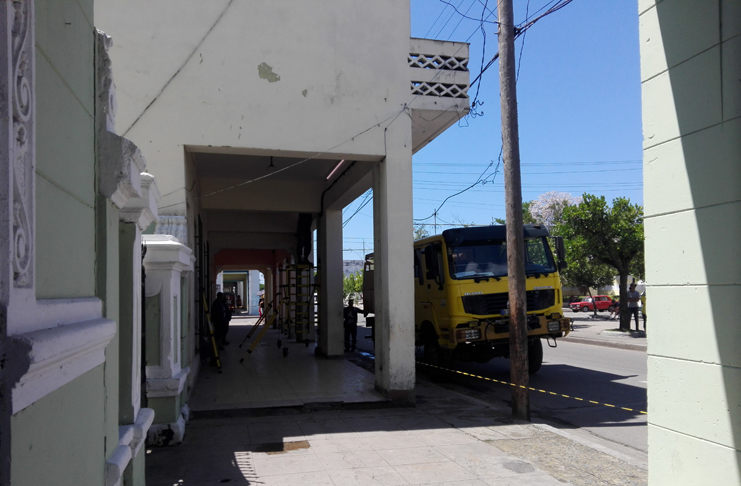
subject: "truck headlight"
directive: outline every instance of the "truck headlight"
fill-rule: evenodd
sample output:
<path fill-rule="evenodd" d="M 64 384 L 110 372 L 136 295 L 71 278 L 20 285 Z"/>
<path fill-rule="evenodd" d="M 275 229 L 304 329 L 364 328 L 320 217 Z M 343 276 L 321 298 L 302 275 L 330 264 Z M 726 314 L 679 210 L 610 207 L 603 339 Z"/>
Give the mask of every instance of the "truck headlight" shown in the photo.
<path fill-rule="evenodd" d="M 549 332 L 556 332 L 560 331 L 560 322 L 558 321 L 548 321 L 547 326 L 548 333 Z"/>
<path fill-rule="evenodd" d="M 480 329 L 461 329 L 456 331 L 456 341 L 458 342 L 478 340 L 481 338 L 481 333 Z"/>

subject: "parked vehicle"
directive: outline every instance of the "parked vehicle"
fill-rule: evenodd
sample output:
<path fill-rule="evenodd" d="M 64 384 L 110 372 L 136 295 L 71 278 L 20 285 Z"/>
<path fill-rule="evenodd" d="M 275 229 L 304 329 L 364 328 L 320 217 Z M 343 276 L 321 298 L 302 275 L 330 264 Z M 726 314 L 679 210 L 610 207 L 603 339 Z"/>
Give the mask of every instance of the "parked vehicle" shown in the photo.
<path fill-rule="evenodd" d="M 574 313 L 579 311 L 586 312 L 593 311 L 596 303 L 598 312 L 608 311 L 613 304 L 613 298 L 607 295 L 598 295 L 591 298 L 587 298 L 581 301 L 570 303 L 570 307 Z"/>
<path fill-rule="evenodd" d="M 506 227 L 500 226 L 454 228 L 414 243 L 415 313 L 415 345 L 424 347 L 424 359 L 430 363 L 440 364 L 448 360 L 469 361 L 485 363 L 496 357 L 509 357 L 509 305 L 506 249 Z M 540 225 L 524 225 L 529 372 L 536 373 L 542 365 L 543 353 L 541 338 L 558 338 L 568 335 L 571 320 L 563 315 L 561 287 L 559 271 L 565 268 L 563 240 L 554 237 L 556 256 L 552 253 L 547 229 Z M 366 256 L 364 281 L 365 311 L 372 312 L 373 254 Z"/>

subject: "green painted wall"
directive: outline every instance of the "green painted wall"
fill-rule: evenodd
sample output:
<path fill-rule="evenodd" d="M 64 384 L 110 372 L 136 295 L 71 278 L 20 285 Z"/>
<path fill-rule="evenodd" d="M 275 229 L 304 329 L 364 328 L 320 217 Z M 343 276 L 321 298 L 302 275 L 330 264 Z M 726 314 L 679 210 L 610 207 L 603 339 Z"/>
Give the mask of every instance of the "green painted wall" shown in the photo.
<path fill-rule="evenodd" d="M 146 334 L 146 358 L 148 366 L 156 366 L 160 360 L 160 322 L 161 318 L 160 299 L 160 294 L 156 294 L 158 295 L 145 297 Z"/>
<path fill-rule="evenodd" d="M 15 486 L 29 486 L 52 485 L 59 486 L 104 485 L 105 452 L 101 435 L 105 425 L 104 408 L 105 399 L 103 366 L 99 366 L 11 417 L 12 444 L 11 483 Z"/>
<path fill-rule="evenodd" d="M 119 274 L 118 269 L 119 259 L 118 228 L 119 214 L 117 208 L 106 198 L 99 195 L 96 198 L 96 289 L 96 295 L 103 303 L 103 316 L 119 323 Z M 119 362 L 119 333 L 117 333 L 107 347 L 105 351 L 106 360 L 105 367 L 105 418 L 106 450 L 110 454 L 116 447 L 118 443 L 118 408 L 119 392 L 118 388 L 120 367 Z"/>
<path fill-rule="evenodd" d="M 155 416 L 154 423 L 159 424 L 170 424 L 176 422 L 179 417 L 182 406 L 181 399 L 182 394 L 173 397 L 149 398 L 148 401 L 148 407 L 155 411 Z"/>
<path fill-rule="evenodd" d="M 120 303 L 118 327 L 119 357 L 119 365 L 121 373 L 119 377 L 119 420 L 121 424 L 130 424 L 135 421 L 134 410 L 132 406 L 132 373 L 135 365 L 132 361 L 133 357 L 133 324 L 139 322 L 135 313 L 140 311 L 133 306 L 134 298 L 134 291 L 140 283 L 135 284 L 134 280 L 139 278 L 134 275 L 132 257 L 135 249 L 137 232 L 135 224 L 127 223 L 119 223 L 118 227 L 119 255 L 119 277 L 118 288 Z"/>
<path fill-rule="evenodd" d="M 123 486 L 146 485 L 145 472 L 145 459 L 146 455 L 143 448 L 137 457 L 132 460 L 124 474 Z"/>
<path fill-rule="evenodd" d="M 94 256 L 95 248 L 95 162 L 94 139 L 94 40 L 92 18 L 92 0 L 36 0 L 36 172 L 37 176 L 36 239 L 37 297 L 44 298 L 87 297 L 95 294 Z"/>

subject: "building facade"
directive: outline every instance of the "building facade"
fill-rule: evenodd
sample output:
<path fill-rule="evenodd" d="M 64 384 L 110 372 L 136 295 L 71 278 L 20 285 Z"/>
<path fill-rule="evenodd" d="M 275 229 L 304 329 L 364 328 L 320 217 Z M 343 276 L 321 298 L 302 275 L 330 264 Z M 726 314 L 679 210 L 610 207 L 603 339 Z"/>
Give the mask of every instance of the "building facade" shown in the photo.
<path fill-rule="evenodd" d="M 741 328 L 737 325 L 741 288 L 741 158 L 741 2 L 733 0 L 714 2 L 659 1 L 641 0 L 639 6 L 643 108 L 646 274 L 651 302 L 648 344 L 648 396 L 649 481 L 650 485 L 741 484 Z"/>
<path fill-rule="evenodd" d="M 293 265 L 310 266 L 305 276 L 320 288 L 317 354 L 330 357 L 342 355 L 342 208 L 372 187 L 373 191 L 377 282 L 377 355 L 376 387 L 394 401 L 413 402 L 414 374 L 412 315 L 412 215 L 411 156 L 468 112 L 468 48 L 467 44 L 410 38 L 409 3 L 390 0 L 370 3 L 361 1 L 253 2 L 238 0 L 161 2 L 97 0 L 94 23 L 116 40 L 109 53 L 116 68 L 119 106 L 118 133 L 145 148 L 149 171 L 156 176 L 162 196 L 155 234 L 172 234 L 196 256 L 195 272 L 186 278 L 192 322 L 188 332 L 195 335 L 204 303 L 213 300 L 216 276 L 223 271 L 261 271 L 266 277 L 266 304 L 302 295 L 290 281 Z M 185 360 L 191 364 L 186 384 L 193 382 L 202 353 L 192 346 Z M 314 330 L 295 329 L 297 339 L 314 340 Z M 311 241 L 316 233 L 316 255 Z"/>
<path fill-rule="evenodd" d="M 0 3 L 2 78 L 0 82 L 0 263 L 0 484 L 144 484 L 144 440 L 163 445 L 180 441 L 188 418 L 188 398 L 203 358 L 198 347 L 199 323 L 217 275 L 224 271 L 263 272 L 268 298 L 280 293 L 279 266 L 307 263 L 315 269 L 326 300 L 319 317 L 318 355 L 331 356 L 342 354 L 342 208 L 368 189 L 374 188 L 376 265 L 379 271 L 376 387 L 394 401 L 413 403 L 414 376 L 411 293 L 411 187 L 411 156 L 468 111 L 468 45 L 409 38 L 409 2 L 299 2 L 197 1 L 5 0 Z M 312 231 L 318 235 L 317 255 L 311 245 Z"/>

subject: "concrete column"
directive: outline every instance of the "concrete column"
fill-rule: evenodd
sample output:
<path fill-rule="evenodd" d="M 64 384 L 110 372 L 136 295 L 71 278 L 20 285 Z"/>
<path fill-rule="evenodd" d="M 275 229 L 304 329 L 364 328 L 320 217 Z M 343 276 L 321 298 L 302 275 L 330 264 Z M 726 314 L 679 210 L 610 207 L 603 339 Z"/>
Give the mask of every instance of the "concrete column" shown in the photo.
<path fill-rule="evenodd" d="M 180 328 L 182 303 L 181 286 L 181 277 L 183 272 L 192 271 L 193 267 L 192 251 L 171 235 L 146 235 L 141 238 L 146 245 L 147 253 L 144 261 L 146 272 L 146 298 L 147 320 L 146 324 L 147 390 L 149 405 L 155 412 L 156 423 L 149 431 L 148 438 L 151 444 L 172 445 L 182 442 L 188 413 L 181 401 L 181 394 L 186 384 L 189 368 L 183 366 L 180 354 L 181 342 Z"/>
<path fill-rule="evenodd" d="M 141 299 L 141 239 L 140 230 L 135 223 L 119 222 L 119 290 L 120 316 L 118 333 L 120 350 L 119 407 L 119 422 L 123 424 L 130 424 L 134 422 L 138 414 L 141 400 L 140 394 L 141 388 Z"/>
<path fill-rule="evenodd" d="M 342 294 L 343 263 L 342 254 L 342 214 L 341 210 L 326 210 L 319 220 L 317 240 L 320 266 L 320 293 L 321 297 L 319 323 L 319 349 L 321 354 L 328 356 L 338 356 L 343 354 L 343 335 L 342 312 L 343 307 Z"/>
<path fill-rule="evenodd" d="M 248 312 L 251 315 L 259 315 L 259 294 L 258 296 L 259 288 L 259 272 L 253 270 L 249 270 L 247 276 L 247 286 L 246 288 Z"/>
<path fill-rule="evenodd" d="M 414 348 L 413 238 L 412 215 L 412 176 L 411 127 L 405 123 L 395 123 L 386 132 L 387 158 L 374 169 L 373 180 L 374 202 L 375 304 L 376 388 L 393 400 L 403 403 L 413 403 L 415 374 Z"/>

